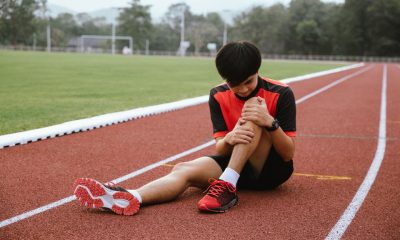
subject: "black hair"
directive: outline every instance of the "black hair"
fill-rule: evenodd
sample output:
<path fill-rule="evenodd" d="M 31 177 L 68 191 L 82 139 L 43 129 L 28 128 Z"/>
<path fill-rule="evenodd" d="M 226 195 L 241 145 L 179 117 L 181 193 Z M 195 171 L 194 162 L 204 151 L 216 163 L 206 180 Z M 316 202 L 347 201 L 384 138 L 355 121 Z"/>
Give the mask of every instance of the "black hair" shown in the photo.
<path fill-rule="evenodd" d="M 221 48 L 217 54 L 215 61 L 217 69 L 221 77 L 228 82 L 231 86 L 235 86 L 239 85 L 243 82 L 250 76 L 258 72 L 261 65 L 261 54 L 258 48 L 253 44 L 249 42 L 245 41 L 240 41 L 238 42 L 231 42 L 225 45 Z"/>

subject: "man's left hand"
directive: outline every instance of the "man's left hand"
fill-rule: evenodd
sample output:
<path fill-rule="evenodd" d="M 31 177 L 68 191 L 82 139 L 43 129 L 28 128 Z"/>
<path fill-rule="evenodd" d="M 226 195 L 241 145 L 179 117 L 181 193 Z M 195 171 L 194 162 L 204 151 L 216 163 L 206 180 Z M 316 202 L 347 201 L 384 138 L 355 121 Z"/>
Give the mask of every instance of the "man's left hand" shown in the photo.
<path fill-rule="evenodd" d="M 271 126 L 272 122 L 274 119 L 269 113 L 266 103 L 264 99 L 260 97 L 257 97 L 258 104 L 256 103 L 251 104 L 247 104 L 243 107 L 242 112 L 241 118 L 245 121 L 251 121 L 258 125 L 259 126 L 264 127 Z"/>

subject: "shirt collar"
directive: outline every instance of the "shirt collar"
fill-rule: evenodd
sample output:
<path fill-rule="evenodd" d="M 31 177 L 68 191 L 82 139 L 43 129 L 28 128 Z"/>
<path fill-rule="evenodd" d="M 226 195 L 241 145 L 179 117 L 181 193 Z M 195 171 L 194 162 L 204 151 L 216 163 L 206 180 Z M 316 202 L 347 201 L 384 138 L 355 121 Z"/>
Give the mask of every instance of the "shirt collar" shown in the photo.
<path fill-rule="evenodd" d="M 261 85 L 262 81 L 260 76 L 258 76 L 257 79 L 257 85 L 255 89 L 247 96 L 246 97 L 242 97 L 236 94 L 235 95 L 237 98 L 243 101 L 246 101 L 251 98 L 256 96 L 258 92 L 261 87 Z"/>

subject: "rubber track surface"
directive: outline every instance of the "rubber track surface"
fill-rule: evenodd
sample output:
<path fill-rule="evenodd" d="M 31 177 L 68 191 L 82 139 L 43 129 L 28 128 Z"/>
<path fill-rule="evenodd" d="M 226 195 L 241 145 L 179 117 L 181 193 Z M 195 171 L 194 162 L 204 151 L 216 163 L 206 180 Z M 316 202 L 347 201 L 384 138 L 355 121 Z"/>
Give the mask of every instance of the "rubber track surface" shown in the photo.
<path fill-rule="evenodd" d="M 278 189 L 266 192 L 244 191 L 239 192 L 240 204 L 225 214 L 200 214 L 196 208 L 196 203 L 202 196 L 201 190 L 193 188 L 184 193 L 177 201 L 142 208 L 136 216 L 128 217 L 83 208 L 74 201 L 10 225 L 0 229 L 0 239 L 324 239 L 347 207 L 364 178 L 376 151 L 379 117 L 383 65 L 374 64 L 371 69 L 299 104 L 297 118 L 298 136 L 296 142 L 295 169 L 296 175 Z M 0 150 L 0 221 L 72 195 L 72 184 L 77 177 L 89 177 L 104 181 L 111 180 L 211 140 L 211 127 L 207 103 L 197 106 L 91 131 Z M 385 157 L 375 183 L 365 201 L 344 236 L 345 239 L 398 239 L 400 235 L 400 189 L 398 185 L 400 181 L 400 70 L 399 65 L 388 65 L 387 142 Z M 355 69 L 318 78 L 291 84 L 297 100 L 302 97 L 342 77 L 358 71 Z M 162 166 L 121 183 L 125 188 L 135 188 L 170 171 L 172 166 Z M 185 161 L 214 152 L 214 147 L 209 147 L 172 163 Z M 319 178 L 313 175 L 346 176 L 351 180 Z M 303 176 L 298 174 L 314 174 L 311 176 Z"/>

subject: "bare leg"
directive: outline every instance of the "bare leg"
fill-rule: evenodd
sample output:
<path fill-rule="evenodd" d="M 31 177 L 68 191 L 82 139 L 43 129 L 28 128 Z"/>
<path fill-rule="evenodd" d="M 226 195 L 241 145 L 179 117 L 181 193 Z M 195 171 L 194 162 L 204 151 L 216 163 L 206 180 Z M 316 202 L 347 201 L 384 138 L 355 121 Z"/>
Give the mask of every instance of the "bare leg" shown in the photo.
<path fill-rule="evenodd" d="M 228 167 L 234 170 L 238 173 L 242 171 L 247 161 L 249 161 L 258 175 L 261 171 L 264 165 L 272 145 L 271 137 L 269 133 L 264 129 L 252 122 L 246 122 L 244 125 L 251 128 L 255 134 L 251 142 L 247 144 L 238 144 L 234 146 L 231 157 Z M 245 103 L 259 103 L 255 98 L 251 98 Z"/>
<path fill-rule="evenodd" d="M 218 178 L 222 172 L 218 164 L 212 159 L 208 157 L 203 157 L 192 161 L 177 164 L 169 174 L 151 182 L 141 187 L 137 190 L 142 198 L 142 204 L 152 204 L 170 201 L 176 198 L 186 190 L 189 186 L 204 187 L 208 186 L 208 178 Z"/>
<path fill-rule="evenodd" d="M 247 161 L 254 152 L 259 144 L 261 135 L 262 135 L 262 129 L 252 122 L 247 122 L 243 125 L 250 127 L 253 131 L 255 134 L 251 142 L 247 144 L 238 144 L 234 146 L 228 167 L 234 170 L 239 174 L 242 170 Z"/>

